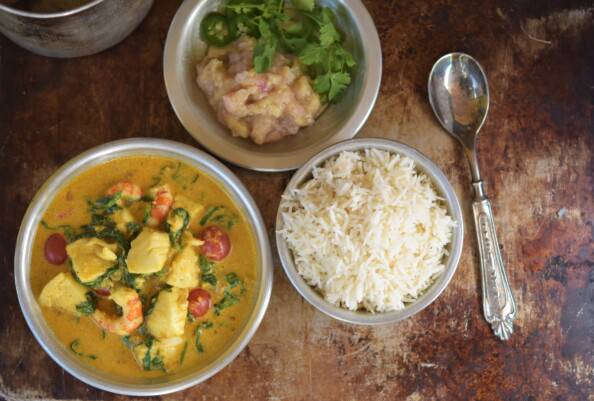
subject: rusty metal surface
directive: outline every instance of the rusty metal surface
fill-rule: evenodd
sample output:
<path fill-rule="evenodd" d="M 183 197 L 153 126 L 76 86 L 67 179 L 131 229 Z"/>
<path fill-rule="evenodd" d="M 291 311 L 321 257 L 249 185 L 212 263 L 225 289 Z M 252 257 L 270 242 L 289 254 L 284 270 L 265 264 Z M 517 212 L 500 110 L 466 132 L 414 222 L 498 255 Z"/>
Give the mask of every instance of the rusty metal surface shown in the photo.
<path fill-rule="evenodd" d="M 378 26 L 384 49 L 384 79 L 378 104 L 360 136 L 381 136 L 396 139 L 420 149 L 444 169 L 462 200 L 467 224 L 471 222 L 469 174 L 461 149 L 436 125 L 426 98 L 426 76 L 433 62 L 442 54 L 456 49 L 473 54 L 484 66 L 491 82 L 492 106 L 480 140 L 480 157 L 488 191 L 493 201 L 503 254 L 519 308 L 515 334 L 507 344 L 496 341 L 481 315 L 476 245 L 472 231 L 467 235 L 460 268 L 445 293 L 428 309 L 401 324 L 375 328 L 359 328 L 330 321 L 301 300 L 276 264 L 275 285 L 270 309 L 253 341 L 232 364 L 208 382 L 181 393 L 161 397 L 165 400 L 234 399 L 262 400 L 594 400 L 594 206 L 593 191 L 594 7 L 591 1 L 448 1 L 401 2 L 378 0 L 366 2 Z M 168 103 L 162 79 L 162 50 L 167 28 L 178 4 L 159 0 L 141 27 L 121 44 L 101 54 L 77 60 L 52 60 L 31 54 L 0 38 L 0 222 L 0 399 L 117 400 L 126 399 L 93 389 L 68 376 L 45 355 L 30 333 L 19 310 L 13 283 L 12 262 L 15 239 L 21 218 L 36 189 L 62 163 L 87 148 L 117 138 L 140 136 L 164 137 L 195 145 L 176 119 Z M 279 197 L 290 174 L 264 174 L 233 168 L 255 197 L 271 233 Z"/>

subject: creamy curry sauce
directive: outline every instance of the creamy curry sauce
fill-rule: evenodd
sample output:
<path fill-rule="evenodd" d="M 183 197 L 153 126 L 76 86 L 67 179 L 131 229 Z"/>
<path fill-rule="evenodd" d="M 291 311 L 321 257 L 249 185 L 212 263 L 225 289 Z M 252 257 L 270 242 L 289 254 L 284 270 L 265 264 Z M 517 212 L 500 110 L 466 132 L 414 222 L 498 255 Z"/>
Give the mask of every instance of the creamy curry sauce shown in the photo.
<path fill-rule="evenodd" d="M 205 174 L 175 160 L 160 157 L 145 156 L 120 158 L 95 167 L 77 176 L 61 189 L 43 216 L 47 226 L 71 225 L 79 232 L 79 227 L 90 222 L 88 199 L 95 200 L 104 196 L 109 187 L 121 181 L 137 184 L 145 194 L 156 185 L 168 184 L 174 197 L 181 195 L 203 206 L 197 216 L 193 216 L 188 229 L 195 238 L 205 227 L 218 224 L 211 221 L 201 226 L 201 221 L 212 206 L 223 206 L 226 213 L 234 217 L 236 223 L 228 229 L 226 219 L 219 219 L 218 223 L 227 234 L 231 245 L 229 254 L 221 261 L 213 261 L 217 284 L 213 286 L 200 279 L 198 286 L 204 288 L 212 297 L 210 307 L 205 315 L 192 319 L 188 316 L 180 339 L 183 345 L 178 345 L 165 370 L 158 363 L 147 370 L 142 360 L 136 360 L 131 349 L 145 338 L 138 333 L 148 334 L 146 327 L 141 326 L 130 333 L 136 344 L 125 344 L 123 337 L 99 326 L 92 315 L 82 315 L 51 307 L 42 307 L 45 319 L 60 341 L 83 361 L 103 371 L 127 377 L 153 377 L 175 372 L 199 368 L 216 358 L 235 338 L 251 309 L 256 272 L 256 255 L 254 239 L 244 217 L 223 189 Z M 71 274 L 70 259 L 61 264 L 50 263 L 45 254 L 44 247 L 49 236 L 62 230 L 50 229 L 40 225 L 36 237 L 32 254 L 31 285 L 37 300 L 48 282 L 62 271 Z M 236 304 L 221 309 L 218 316 L 215 312 L 215 304 L 222 302 L 229 284 L 225 279 L 228 273 L 234 273 L 245 289 L 239 292 L 238 287 L 231 290 L 238 300 Z M 109 297 L 93 295 L 97 310 L 102 308 L 111 319 L 117 319 L 117 311 Z M 149 206 L 150 199 L 134 201 L 136 209 Z M 200 329 L 198 346 L 194 332 L 199 325 L 206 326 L 210 323 L 212 327 Z M 196 275 L 201 278 L 199 263 L 195 263 Z M 166 231 L 161 222 L 155 230 Z M 201 247 L 194 247 L 197 255 L 202 254 Z M 170 251 L 169 264 L 175 251 Z M 143 302 L 143 315 L 148 308 Z M 116 288 L 123 285 L 119 282 L 115 282 Z"/>

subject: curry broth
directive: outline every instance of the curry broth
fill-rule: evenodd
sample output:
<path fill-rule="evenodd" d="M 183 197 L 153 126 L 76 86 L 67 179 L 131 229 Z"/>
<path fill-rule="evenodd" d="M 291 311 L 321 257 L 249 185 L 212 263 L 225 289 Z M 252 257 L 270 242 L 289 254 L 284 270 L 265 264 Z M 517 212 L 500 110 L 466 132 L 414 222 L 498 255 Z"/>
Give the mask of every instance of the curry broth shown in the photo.
<path fill-rule="evenodd" d="M 49 226 L 67 224 L 78 227 L 89 222 L 87 210 L 87 199 L 96 199 L 103 195 L 108 187 L 117 181 L 126 180 L 139 184 L 145 192 L 160 177 L 160 184 L 169 183 L 174 194 L 181 194 L 203 205 L 223 205 L 239 217 L 233 229 L 227 231 L 232 245 L 229 255 L 222 261 L 215 264 L 215 271 L 220 281 L 226 273 L 235 272 L 244 282 L 245 292 L 237 304 L 222 311 L 219 317 L 215 315 L 212 308 L 194 324 L 186 323 L 184 339 L 188 342 L 183 365 L 167 373 L 200 368 L 220 355 L 235 337 L 251 310 L 253 302 L 257 260 L 254 239 L 245 218 L 226 192 L 212 179 L 205 174 L 189 166 L 172 159 L 152 156 L 117 158 L 94 167 L 75 177 L 59 191 L 42 217 Z M 76 317 L 44 307 L 43 312 L 46 321 L 60 341 L 67 347 L 75 340 L 79 340 L 79 346 L 76 350 L 83 354 L 80 358 L 100 370 L 122 376 L 144 378 L 164 375 L 163 371 L 144 371 L 135 361 L 131 351 L 124 345 L 120 336 L 104 332 L 88 317 Z M 44 256 L 44 244 L 49 235 L 55 232 L 40 225 L 37 231 L 32 253 L 31 284 L 34 293 L 37 298 L 45 284 L 60 272 L 69 270 L 66 263 L 60 266 L 49 263 Z M 198 352 L 194 342 L 194 328 L 201 322 L 207 320 L 213 323 L 213 327 L 202 331 L 200 339 L 204 348 L 204 353 Z M 192 220 L 189 230 L 195 234 L 199 226 L 199 217 Z M 223 295 L 221 290 L 213 294 L 213 304 Z M 171 167 L 164 171 L 163 166 Z M 97 356 L 92 360 L 89 355 Z"/>

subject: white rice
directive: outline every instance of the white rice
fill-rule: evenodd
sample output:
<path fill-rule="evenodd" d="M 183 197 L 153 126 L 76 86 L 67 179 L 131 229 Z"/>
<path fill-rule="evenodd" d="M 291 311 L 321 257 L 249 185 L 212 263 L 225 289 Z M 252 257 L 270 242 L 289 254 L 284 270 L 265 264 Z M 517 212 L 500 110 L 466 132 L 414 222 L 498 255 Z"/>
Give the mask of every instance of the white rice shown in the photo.
<path fill-rule="evenodd" d="M 373 312 L 397 311 L 421 295 L 444 270 L 443 263 L 455 224 L 437 195 L 428 177 L 415 169 L 414 160 L 374 148 L 359 152 L 343 152 L 313 171 L 313 177 L 299 188 L 283 196 L 281 203 L 283 226 L 279 232 L 286 241 L 293 255 L 297 270 L 308 284 L 318 289 L 329 302 L 352 310 L 363 309 Z"/>

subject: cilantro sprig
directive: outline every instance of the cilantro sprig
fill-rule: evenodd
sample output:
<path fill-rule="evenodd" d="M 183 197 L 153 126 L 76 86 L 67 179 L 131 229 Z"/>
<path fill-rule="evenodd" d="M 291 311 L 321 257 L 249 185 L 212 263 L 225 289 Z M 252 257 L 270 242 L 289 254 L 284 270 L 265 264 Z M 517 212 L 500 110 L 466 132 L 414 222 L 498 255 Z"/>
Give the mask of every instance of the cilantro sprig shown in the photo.
<path fill-rule="evenodd" d="M 337 102 L 352 80 L 352 70 L 357 65 L 352 55 L 343 45 L 343 37 L 336 25 L 333 13 L 329 8 L 316 6 L 315 0 L 265 0 L 261 1 L 247 0 L 229 0 L 224 7 L 224 14 L 229 24 L 233 24 L 236 39 L 243 34 L 257 38 L 253 54 L 254 69 L 258 73 L 263 73 L 272 67 L 275 55 L 281 52 L 294 54 L 305 68 L 307 73 L 313 80 L 314 90 L 320 95 L 323 102 Z"/>

